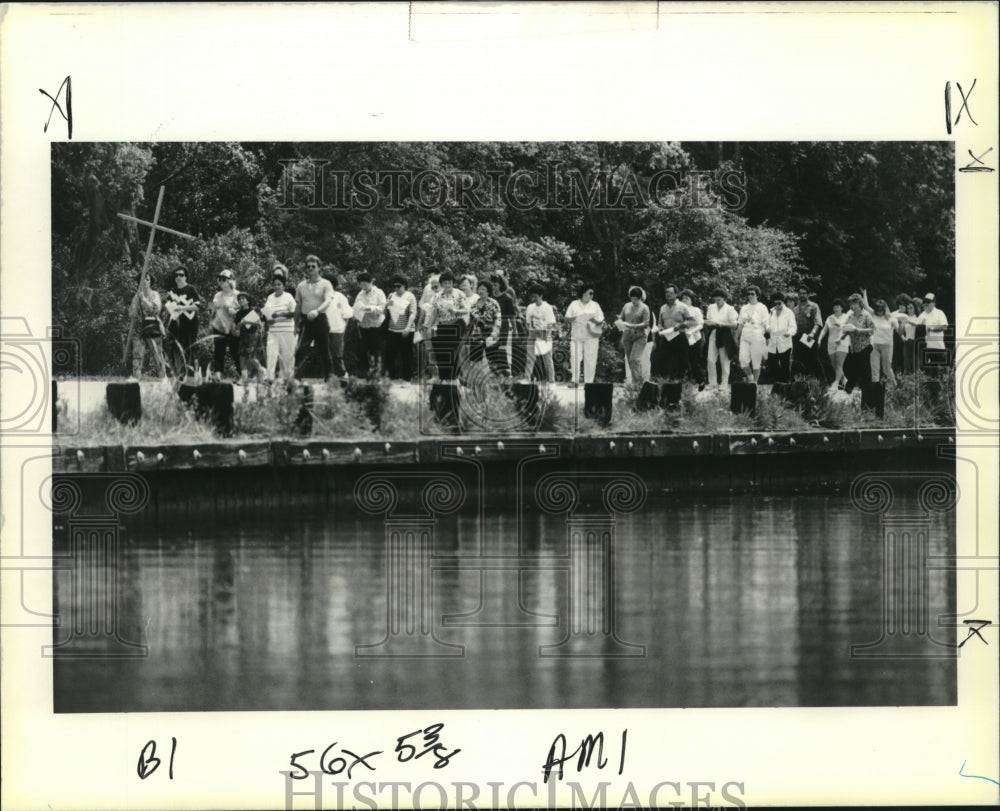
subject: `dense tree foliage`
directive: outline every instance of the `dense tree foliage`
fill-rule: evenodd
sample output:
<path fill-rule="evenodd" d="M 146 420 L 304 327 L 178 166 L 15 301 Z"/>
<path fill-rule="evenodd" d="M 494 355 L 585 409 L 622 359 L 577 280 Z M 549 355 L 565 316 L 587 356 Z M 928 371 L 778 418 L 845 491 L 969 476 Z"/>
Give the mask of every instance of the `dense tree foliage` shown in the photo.
<path fill-rule="evenodd" d="M 618 309 L 630 284 L 642 284 L 657 305 L 659 285 L 668 282 L 690 287 L 704 299 L 719 284 L 740 298 L 747 283 L 778 291 L 803 281 L 817 288 L 822 303 L 864 285 L 877 297 L 936 289 L 946 310 L 954 299 L 954 149 L 947 143 L 328 143 L 252 143 L 56 144 L 52 154 L 53 318 L 82 343 L 83 366 L 88 373 L 119 373 L 135 271 L 142 265 L 149 230 L 118 218 L 119 212 L 150 220 L 160 184 L 166 187 L 161 223 L 198 239 L 158 234 L 150 264 L 156 288 L 164 290 L 171 267 L 184 263 L 191 281 L 204 295 L 214 293 L 218 270 L 232 268 L 240 288 L 262 298 L 273 262 L 283 261 L 298 281 L 306 254 L 316 253 L 352 297 L 359 271 L 383 281 L 399 272 L 416 288 L 430 269 L 487 276 L 504 269 L 520 293 L 533 281 L 545 285 L 549 300 L 564 309 L 581 281 L 593 285 L 606 311 Z M 324 182 L 322 204 L 314 205 L 314 187 L 287 187 L 287 180 L 311 181 L 318 171 Z"/>

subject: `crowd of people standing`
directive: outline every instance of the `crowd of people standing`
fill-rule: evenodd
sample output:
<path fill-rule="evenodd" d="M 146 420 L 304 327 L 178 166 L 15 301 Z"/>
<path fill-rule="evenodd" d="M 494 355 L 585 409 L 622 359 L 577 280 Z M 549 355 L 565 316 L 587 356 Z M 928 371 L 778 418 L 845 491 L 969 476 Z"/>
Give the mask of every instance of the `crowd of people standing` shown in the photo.
<path fill-rule="evenodd" d="M 641 288 L 633 287 L 616 323 L 622 333 L 622 348 L 629 380 L 692 381 L 701 389 L 726 387 L 730 382 L 735 359 L 740 380 L 756 384 L 764 372 L 772 383 L 788 383 L 796 375 L 825 379 L 834 388 L 851 391 L 870 381 L 896 385 L 896 372 L 911 374 L 918 369 L 917 342 L 923 340 L 926 348 L 920 359 L 923 372 L 933 375 L 948 362 L 944 335 L 949 323 L 932 292 L 922 297 L 899 294 L 894 312 L 882 298 L 870 305 L 866 290 L 848 295 L 846 308 L 843 299 L 834 299 L 831 312 L 825 320 L 807 288 L 771 295 L 770 308 L 763 303 L 760 289 L 751 284 L 739 309 L 729 303 L 728 293 L 716 288 L 704 312 L 697 304 L 694 292 L 667 284 L 663 291 L 665 302 L 653 317 Z M 820 360 L 823 350 L 829 359 L 828 366 Z"/>
<path fill-rule="evenodd" d="M 228 354 L 239 378 L 297 378 L 307 368 L 311 352 L 322 378 L 346 378 L 345 335 L 353 319 L 359 336 L 357 376 L 412 381 L 419 369 L 429 381 L 465 379 L 476 369 L 502 379 L 556 381 L 555 342 L 565 331 L 569 340 L 569 386 L 595 381 L 600 341 L 618 331 L 627 381 L 691 381 L 701 389 L 726 387 L 735 377 L 756 384 L 764 371 L 771 382 L 789 382 L 794 374 L 812 376 L 849 391 L 868 381 L 895 384 L 897 372 L 913 373 L 920 359 L 930 374 L 948 360 L 944 336 L 948 323 L 932 292 L 922 296 L 897 295 L 893 311 L 883 298 L 870 303 L 865 290 L 832 301 L 832 312 L 825 318 L 807 288 L 771 296 L 768 308 L 758 287 L 750 285 L 737 309 L 724 289 L 715 289 L 703 311 L 693 291 L 666 284 L 661 291 L 664 303 L 654 313 L 641 286 L 632 286 L 613 324 L 608 322 L 591 285 L 582 285 L 560 320 L 541 285 L 530 286 L 524 307 L 503 272 L 486 279 L 446 272 L 428 274 L 418 295 L 408 289 L 404 277 L 391 278 L 386 294 L 366 272 L 358 274 L 354 301 L 349 302 L 336 275 L 323 276 L 320 259 L 312 254 L 305 259 L 305 278 L 292 287 L 285 264 L 273 264 L 270 293 L 260 305 L 238 288 L 232 270 L 222 270 L 217 277 L 218 290 L 207 300 L 188 282 L 184 266 L 173 269 L 171 286 L 161 298 L 144 277 L 130 307 L 133 375 L 139 377 L 148 350 L 162 376 L 169 370 L 177 377 L 206 374 L 221 378 Z M 212 341 L 211 368 L 202 368 L 195 359 L 197 343 Z M 209 315 L 209 335 L 199 339 L 199 315 Z M 915 348 L 922 339 L 927 345 L 919 360 Z M 829 357 L 828 367 L 820 361 L 821 351 Z"/>

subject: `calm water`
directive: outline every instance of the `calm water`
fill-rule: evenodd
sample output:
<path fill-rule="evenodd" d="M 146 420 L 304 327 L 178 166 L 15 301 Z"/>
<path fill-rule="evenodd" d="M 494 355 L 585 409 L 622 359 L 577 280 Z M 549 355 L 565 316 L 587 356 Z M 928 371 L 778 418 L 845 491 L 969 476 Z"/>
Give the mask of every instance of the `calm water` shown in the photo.
<path fill-rule="evenodd" d="M 417 708 L 552 708 L 954 704 L 957 696 L 955 659 L 852 658 L 850 646 L 880 639 L 883 622 L 882 529 L 878 518 L 856 512 L 846 497 L 731 498 L 697 502 L 660 501 L 615 522 L 612 579 L 604 581 L 599 542 L 569 543 L 565 517 L 489 515 L 484 523 L 465 515 L 437 521 L 426 578 L 405 575 L 421 570 L 418 544 L 387 549 L 385 522 L 296 513 L 281 523 L 195 524 L 126 534 L 117 569 L 121 636 L 149 645 L 148 659 L 55 659 L 56 712 Z M 930 570 L 927 601 L 915 597 L 915 610 L 929 617 L 934 637 L 954 643 L 954 630 L 936 628 L 938 615 L 953 610 L 955 576 Z M 87 562 L 82 581 L 63 571 L 56 579 L 56 610 L 72 615 L 95 596 L 79 583 L 115 572 L 100 562 Z M 954 514 L 931 518 L 928 554 L 954 554 Z M 388 645 L 361 650 L 395 656 L 357 656 L 357 646 L 375 646 L 387 636 L 395 595 L 406 605 L 424 605 L 424 616 L 392 611 L 399 634 Z M 611 582 L 616 640 L 600 632 Z M 903 499 L 893 507 L 899 515 L 918 508 Z M 908 595 L 889 588 L 888 601 L 896 605 Z M 482 555 L 495 556 L 484 572 Z M 900 564 L 918 573 L 918 562 Z"/>

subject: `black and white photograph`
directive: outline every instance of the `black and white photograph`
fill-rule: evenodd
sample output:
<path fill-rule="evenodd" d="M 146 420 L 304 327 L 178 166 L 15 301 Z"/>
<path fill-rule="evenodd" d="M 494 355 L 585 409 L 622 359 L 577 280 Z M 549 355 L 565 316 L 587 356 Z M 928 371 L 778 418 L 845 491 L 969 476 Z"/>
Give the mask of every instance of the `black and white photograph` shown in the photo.
<path fill-rule="evenodd" d="M 998 402 L 997 5 L 436 3 L 225 6 L 11 6 L 0 19 L 3 60 L 0 342 L 3 577 L 4 808 L 555 808 L 995 802 L 999 784 L 996 718 Z"/>
<path fill-rule="evenodd" d="M 957 629 L 929 624 L 954 604 L 954 572 L 929 564 L 955 555 L 954 459 L 938 458 L 937 445 L 954 439 L 954 391 L 948 314 L 954 309 L 954 148 L 943 142 L 454 143 L 77 143 L 52 146 L 53 319 L 80 352 L 79 379 L 62 379 L 57 435 L 66 467 L 53 482 L 54 543 L 73 553 L 74 566 L 55 577 L 53 613 L 85 619 L 55 632 L 55 712 L 955 705 Z M 116 496 L 129 505 L 113 554 L 77 519 Z M 86 618 L 90 606 L 113 606 L 114 614 Z"/>

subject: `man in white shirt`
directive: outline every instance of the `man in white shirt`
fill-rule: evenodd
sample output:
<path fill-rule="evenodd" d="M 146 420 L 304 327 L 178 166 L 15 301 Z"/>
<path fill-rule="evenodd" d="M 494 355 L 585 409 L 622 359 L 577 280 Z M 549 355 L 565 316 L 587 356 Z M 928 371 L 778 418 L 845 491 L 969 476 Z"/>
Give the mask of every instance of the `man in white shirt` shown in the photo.
<path fill-rule="evenodd" d="M 766 351 L 765 332 L 770 315 L 766 306 L 759 301 L 760 289 L 752 284 L 747 291 L 747 302 L 739 311 L 736 341 L 739 347 L 739 362 L 747 382 L 757 383 Z"/>
<path fill-rule="evenodd" d="M 767 330 L 768 363 L 774 383 L 790 383 L 790 366 L 792 343 L 797 328 L 797 324 L 794 311 L 785 306 L 785 297 L 781 294 L 776 294 L 773 299 L 773 307 L 770 312 Z"/>
<path fill-rule="evenodd" d="M 944 334 L 948 326 L 948 320 L 944 313 L 936 307 L 936 295 L 928 292 L 923 299 L 923 312 L 914 317 L 907 317 L 907 321 L 916 326 L 922 326 L 926 327 L 925 349 L 923 353 L 922 370 L 930 376 L 936 376 L 938 370 L 947 363 L 947 351 L 944 338 Z"/>
<path fill-rule="evenodd" d="M 386 297 L 384 293 L 372 283 L 371 275 L 363 271 L 357 278 L 361 288 L 356 297 L 353 307 L 354 318 L 359 322 L 361 338 L 361 354 L 364 367 L 360 372 L 364 375 L 378 375 L 381 371 L 381 326 L 385 318 Z"/>
<path fill-rule="evenodd" d="M 544 301 L 544 289 L 536 285 L 528 290 L 531 301 L 526 309 L 525 317 L 527 332 L 527 350 L 526 375 L 530 382 L 534 368 L 536 356 L 541 359 L 545 372 L 545 380 L 550 383 L 555 383 L 555 375 L 552 351 L 552 336 L 557 323 L 555 315 L 551 305 Z"/>
<path fill-rule="evenodd" d="M 738 315 L 734 307 L 728 304 L 726 292 L 717 288 L 713 293 L 714 302 L 708 306 L 704 324 L 708 334 L 707 362 L 708 384 L 714 388 L 721 380 L 721 387 L 728 386 L 731 359 L 736 353 L 734 333 L 738 323 Z"/>
<path fill-rule="evenodd" d="M 565 320 L 571 324 L 571 379 L 569 385 L 574 388 L 578 383 L 581 361 L 584 369 L 584 383 L 594 382 L 600 336 L 604 321 L 603 311 L 593 299 L 594 291 L 592 286 L 584 285 L 581 289 L 579 298 L 571 303 L 565 315 Z"/>

